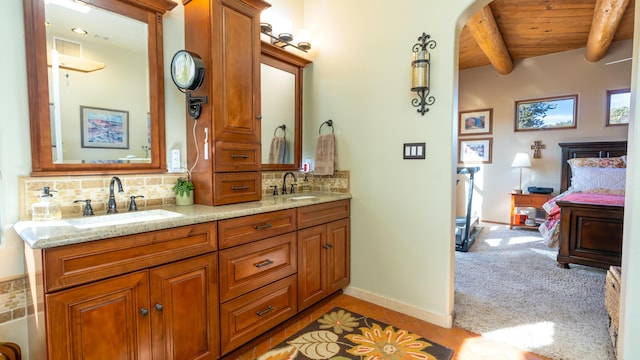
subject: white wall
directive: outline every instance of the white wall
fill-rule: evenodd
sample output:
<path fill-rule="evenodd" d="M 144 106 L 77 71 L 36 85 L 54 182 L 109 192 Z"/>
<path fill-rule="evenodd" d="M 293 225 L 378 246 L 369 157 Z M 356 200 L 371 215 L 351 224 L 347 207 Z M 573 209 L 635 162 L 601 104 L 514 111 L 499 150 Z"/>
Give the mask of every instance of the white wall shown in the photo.
<path fill-rule="evenodd" d="M 606 57 L 599 62 L 591 63 L 584 60 L 584 49 L 570 51 L 527 59 L 516 63 L 513 72 L 507 75 L 499 75 L 491 65 L 460 71 L 458 105 L 461 111 L 489 108 L 493 108 L 493 130 L 491 135 L 461 136 L 460 140 L 487 137 L 493 137 L 492 163 L 480 165 L 482 169 L 475 177 L 476 192 L 473 203 L 482 220 L 509 223 L 510 198 L 508 194 L 519 183 L 519 169 L 509 167 L 517 151 L 529 153 L 533 167 L 523 169 L 522 187 L 526 190 L 528 186 L 552 187 L 556 195 L 560 188 L 560 173 L 561 149 L 557 144 L 562 142 L 600 140 L 627 140 L 628 126 L 605 126 L 606 112 L 606 91 L 631 87 L 631 60 L 611 65 L 604 64 L 611 61 L 630 57 L 632 52 L 632 40 L 614 43 Z M 514 131 L 515 115 L 515 101 L 573 94 L 578 94 L 577 128 L 539 131 Z M 465 214 L 466 191 L 461 182 L 458 191 L 458 214 Z M 542 152 L 542 158 L 533 160 L 531 146 L 535 140 L 541 140 L 546 147 Z"/>

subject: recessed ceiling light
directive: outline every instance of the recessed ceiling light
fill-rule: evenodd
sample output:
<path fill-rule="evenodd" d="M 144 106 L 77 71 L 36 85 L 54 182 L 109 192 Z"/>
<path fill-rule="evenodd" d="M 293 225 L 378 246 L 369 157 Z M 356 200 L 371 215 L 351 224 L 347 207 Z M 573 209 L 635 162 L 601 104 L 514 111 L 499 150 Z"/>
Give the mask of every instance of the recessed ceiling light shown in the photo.
<path fill-rule="evenodd" d="M 73 32 L 78 34 L 85 35 L 87 34 L 87 31 L 81 28 L 75 28 L 75 27 L 71 29 L 72 32 L 73 30 Z"/>

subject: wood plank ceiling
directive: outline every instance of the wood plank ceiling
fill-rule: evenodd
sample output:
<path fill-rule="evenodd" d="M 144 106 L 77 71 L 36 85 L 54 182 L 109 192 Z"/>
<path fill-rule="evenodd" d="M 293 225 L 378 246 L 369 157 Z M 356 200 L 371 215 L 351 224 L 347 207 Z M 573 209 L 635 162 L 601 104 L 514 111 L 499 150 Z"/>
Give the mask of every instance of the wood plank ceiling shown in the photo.
<path fill-rule="evenodd" d="M 492 65 L 501 74 L 505 75 L 510 73 L 520 60 L 531 57 L 584 48 L 586 60 L 594 62 L 600 60 L 605 56 L 611 42 L 632 39 L 635 0 L 495 0 L 471 17 L 463 29 L 460 37 L 459 60 L 459 70 L 488 65 Z"/>

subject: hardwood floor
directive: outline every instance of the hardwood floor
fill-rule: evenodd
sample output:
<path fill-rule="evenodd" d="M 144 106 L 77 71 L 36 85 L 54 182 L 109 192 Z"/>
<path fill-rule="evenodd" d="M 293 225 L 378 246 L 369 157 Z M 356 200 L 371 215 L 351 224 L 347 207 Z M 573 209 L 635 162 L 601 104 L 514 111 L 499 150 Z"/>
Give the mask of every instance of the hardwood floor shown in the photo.
<path fill-rule="evenodd" d="M 427 339 L 448 347 L 455 351 L 452 359 L 465 360 L 495 360 L 499 359 L 510 360 L 544 360 L 548 358 L 520 350 L 505 344 L 501 344 L 459 328 L 443 328 L 432 324 L 356 298 L 342 294 L 325 302 L 315 306 L 293 322 L 289 323 L 286 328 L 275 331 L 263 337 L 261 342 L 251 345 L 224 358 L 227 359 L 253 360 L 324 314 L 335 306 L 339 306 L 352 311 L 407 330 L 420 335 Z"/>

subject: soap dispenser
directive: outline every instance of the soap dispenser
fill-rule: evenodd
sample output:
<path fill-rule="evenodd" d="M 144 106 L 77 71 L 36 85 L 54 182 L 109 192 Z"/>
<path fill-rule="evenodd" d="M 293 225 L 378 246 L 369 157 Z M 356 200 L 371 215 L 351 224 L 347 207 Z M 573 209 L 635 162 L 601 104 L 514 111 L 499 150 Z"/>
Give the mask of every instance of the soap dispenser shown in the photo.
<path fill-rule="evenodd" d="M 60 205 L 52 200 L 53 194 L 50 192 L 56 190 L 50 190 L 49 186 L 42 189 L 43 192 L 40 196 L 40 200 L 32 205 L 32 220 L 37 221 L 55 220 L 61 218 L 61 212 Z"/>

